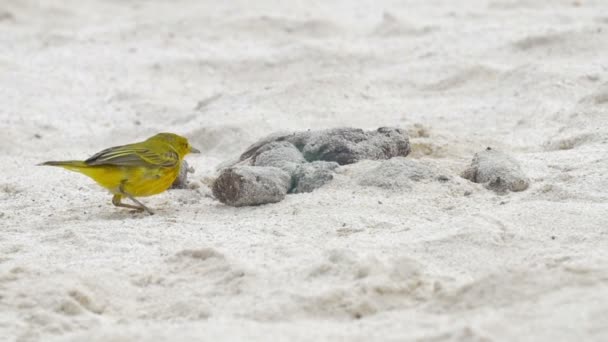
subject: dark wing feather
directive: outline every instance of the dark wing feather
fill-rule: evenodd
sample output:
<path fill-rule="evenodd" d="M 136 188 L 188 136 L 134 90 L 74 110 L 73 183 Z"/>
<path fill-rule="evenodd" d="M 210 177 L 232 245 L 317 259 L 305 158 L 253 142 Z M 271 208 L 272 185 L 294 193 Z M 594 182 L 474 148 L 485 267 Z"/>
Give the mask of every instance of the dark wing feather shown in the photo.
<path fill-rule="evenodd" d="M 127 166 L 145 166 L 168 167 L 175 166 L 179 160 L 177 153 L 173 151 L 169 151 L 159 154 L 146 148 L 130 145 L 125 145 L 106 149 L 92 156 L 84 162 L 89 165 L 104 165 Z"/>

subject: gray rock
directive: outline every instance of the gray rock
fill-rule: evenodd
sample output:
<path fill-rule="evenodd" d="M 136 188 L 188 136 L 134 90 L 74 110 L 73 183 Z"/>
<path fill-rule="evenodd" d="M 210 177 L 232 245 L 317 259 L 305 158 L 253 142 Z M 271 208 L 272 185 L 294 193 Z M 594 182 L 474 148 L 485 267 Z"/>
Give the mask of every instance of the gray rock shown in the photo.
<path fill-rule="evenodd" d="M 275 132 L 259 140 L 247 148 L 247 150 L 241 154 L 238 160 L 240 162 L 246 160 L 250 158 L 257 153 L 257 151 L 267 144 L 274 142 L 282 141 L 286 141 L 286 137 L 296 134 L 283 131 L 280 132 Z"/>
<path fill-rule="evenodd" d="M 511 157 L 501 152 L 488 147 L 486 150 L 475 154 L 471 164 L 461 175 L 464 178 L 476 183 L 483 183 L 485 187 L 498 193 L 504 193 L 508 191 L 522 191 L 527 189 L 530 183 L 529 179 L 523 172 L 518 162 Z"/>
<path fill-rule="evenodd" d="M 188 179 L 188 173 L 194 173 L 194 169 L 188 165 L 187 161 L 183 160 L 180 166 L 180 170 L 178 176 L 173 183 L 171 187 L 171 189 L 186 189 L 188 184 L 187 177 Z"/>
<path fill-rule="evenodd" d="M 291 143 L 284 141 L 275 141 L 266 144 L 259 148 L 252 157 L 252 165 L 257 166 L 277 167 L 289 173 L 290 175 L 294 173 L 299 164 L 307 163 L 299 150 Z"/>
<path fill-rule="evenodd" d="M 303 154 L 307 161 L 313 161 L 319 160 L 326 161 L 334 161 L 341 165 L 352 164 L 364 159 L 376 160 L 383 159 L 388 159 L 399 156 L 407 156 L 410 151 L 409 139 L 407 133 L 403 130 L 396 128 L 380 128 L 375 131 L 366 132 L 360 129 L 346 128 L 339 128 L 316 132 L 309 137 L 302 149 Z"/>
<path fill-rule="evenodd" d="M 342 128 L 326 130 L 316 132 L 310 137 L 302 149 L 304 157 L 309 161 L 333 161 L 342 165 L 355 163 L 358 159 L 356 148 L 358 143 L 366 140 L 367 136 L 364 131 L 360 129 Z"/>
<path fill-rule="evenodd" d="M 383 127 L 373 131 L 366 131 L 354 128 L 339 128 L 316 131 L 295 132 L 290 134 L 280 133 L 269 136 L 257 142 L 251 146 L 240 156 L 239 161 L 243 161 L 252 157 L 266 145 L 272 142 L 286 142 L 290 143 L 303 153 L 305 159 L 310 162 L 317 161 L 332 161 L 342 165 L 351 164 L 364 159 L 388 159 L 399 156 L 407 156 L 411 150 L 407 131 L 397 128 Z"/>
<path fill-rule="evenodd" d="M 311 163 L 302 164 L 298 166 L 293 175 L 294 182 L 294 186 L 291 190 L 292 193 L 305 193 L 314 191 L 332 180 L 334 175 L 334 170 L 340 165 L 335 162 L 316 161 Z"/>
<path fill-rule="evenodd" d="M 383 162 L 378 166 L 363 174 L 359 179 L 358 184 L 365 186 L 372 186 L 387 189 L 409 190 L 412 186 L 412 182 L 414 182 L 437 177 L 436 172 L 429 167 L 419 162 L 401 157 L 397 157 Z"/>
<path fill-rule="evenodd" d="M 213 193 L 222 202 L 233 206 L 254 205 L 281 201 L 287 192 L 297 193 L 310 192 L 322 186 L 333 179 L 334 170 L 340 165 L 349 164 L 365 159 L 388 159 L 399 156 L 404 157 L 410 153 L 409 139 L 406 131 L 396 128 L 382 128 L 372 131 L 350 128 L 338 128 L 325 130 L 288 133 L 276 133 L 266 137 L 250 146 L 237 160 L 226 164 L 219 177 L 213 184 Z"/>
<path fill-rule="evenodd" d="M 212 189 L 214 196 L 223 203 L 236 207 L 256 205 L 279 202 L 285 197 L 292 184 L 291 176 L 287 172 L 275 167 L 237 166 L 224 169 L 213 184 Z"/>
<path fill-rule="evenodd" d="M 409 137 L 406 131 L 398 128 L 382 127 L 374 131 L 368 133 L 368 140 L 363 143 L 358 145 L 358 160 L 368 159 L 371 160 L 375 160 L 390 159 L 396 157 L 405 157 L 410 153 L 411 149 L 409 141 Z"/>

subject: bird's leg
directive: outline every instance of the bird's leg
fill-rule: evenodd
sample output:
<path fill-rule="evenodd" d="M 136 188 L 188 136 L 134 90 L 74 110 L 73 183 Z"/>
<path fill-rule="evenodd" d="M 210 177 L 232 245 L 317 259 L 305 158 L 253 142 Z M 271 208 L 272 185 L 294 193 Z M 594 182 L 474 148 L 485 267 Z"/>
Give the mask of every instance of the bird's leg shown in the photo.
<path fill-rule="evenodd" d="M 132 209 L 139 211 L 143 211 L 145 210 L 143 207 L 139 206 L 132 205 L 120 202 L 123 195 L 119 194 L 117 194 L 113 196 L 112 200 L 112 204 L 118 207 L 122 207 Z"/>
<path fill-rule="evenodd" d="M 115 206 L 128 208 L 135 209 L 141 211 L 145 211 L 152 215 L 154 214 L 154 212 L 139 201 L 137 200 L 131 195 L 125 191 L 124 190 L 124 180 L 119 187 L 120 194 L 116 194 L 113 198 L 112 202 Z M 122 196 L 125 196 L 135 203 L 139 205 L 137 206 L 121 203 L 121 200 Z"/>
<path fill-rule="evenodd" d="M 123 196 L 124 195 L 130 199 L 130 200 L 139 205 L 139 210 L 145 210 L 145 211 L 149 213 L 147 214 L 154 215 L 154 212 L 139 201 L 129 194 L 125 192 L 123 192 Z M 132 207 L 136 207 L 138 206 L 134 206 Z"/>

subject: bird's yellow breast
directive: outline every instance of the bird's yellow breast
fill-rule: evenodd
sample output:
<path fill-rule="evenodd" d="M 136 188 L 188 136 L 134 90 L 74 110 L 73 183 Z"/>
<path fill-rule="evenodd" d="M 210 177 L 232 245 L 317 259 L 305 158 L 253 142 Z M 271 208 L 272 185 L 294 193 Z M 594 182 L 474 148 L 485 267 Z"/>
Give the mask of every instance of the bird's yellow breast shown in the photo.
<path fill-rule="evenodd" d="M 120 194 L 121 185 L 123 191 L 135 197 L 141 197 L 154 195 L 163 192 L 169 188 L 178 176 L 179 171 L 179 167 L 161 167 L 153 168 L 147 167 L 119 166 L 102 165 L 89 167 L 79 170 L 82 173 L 90 177 L 103 187 L 107 189 L 114 194 Z"/>

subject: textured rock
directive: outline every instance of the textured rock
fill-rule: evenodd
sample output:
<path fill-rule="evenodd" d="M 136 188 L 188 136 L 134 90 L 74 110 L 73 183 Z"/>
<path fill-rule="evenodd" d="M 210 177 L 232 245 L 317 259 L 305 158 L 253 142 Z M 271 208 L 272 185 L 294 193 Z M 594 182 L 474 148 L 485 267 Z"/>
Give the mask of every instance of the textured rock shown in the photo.
<path fill-rule="evenodd" d="M 412 182 L 436 177 L 436 172 L 427 166 L 417 161 L 406 159 L 407 158 L 398 157 L 383 162 L 378 166 L 362 175 L 357 182 L 361 185 L 378 187 L 386 189 L 400 189 L 407 190 L 412 187 Z"/>
<path fill-rule="evenodd" d="M 530 182 L 527 176 L 523 172 L 518 162 L 509 156 L 501 152 L 488 147 L 486 150 L 475 154 L 471 164 L 462 174 L 462 177 L 476 183 L 483 183 L 485 187 L 498 193 L 504 193 L 508 191 L 522 191 L 527 189 Z"/>
<path fill-rule="evenodd" d="M 305 193 L 314 191 L 332 180 L 334 175 L 334 170 L 340 165 L 335 162 L 316 161 L 311 163 L 302 164 L 298 166 L 293 175 L 293 182 L 294 186 L 291 190 L 292 193 Z"/>
<path fill-rule="evenodd" d="M 373 131 L 351 128 L 337 128 L 324 130 L 289 133 L 275 133 L 260 140 L 249 147 L 236 162 L 230 162 L 213 185 L 213 193 L 222 202 L 233 206 L 254 205 L 281 201 L 287 192 L 296 193 L 310 192 L 322 186 L 333 179 L 334 170 L 340 165 L 349 164 L 365 159 L 379 160 L 408 155 L 411 150 L 407 131 L 396 128 L 380 128 Z"/>
<path fill-rule="evenodd" d="M 296 134 L 292 133 L 281 131 L 283 132 L 275 132 L 259 140 L 253 144 L 248 147 L 247 150 L 240 155 L 238 161 L 240 162 L 246 160 L 250 158 L 254 155 L 264 146 L 270 143 L 275 142 L 286 141 L 287 137 Z"/>
<path fill-rule="evenodd" d="M 334 161 L 341 165 L 351 164 L 364 159 L 378 160 L 379 159 L 388 159 L 399 156 L 406 156 L 410 151 L 409 140 L 406 132 L 400 129 L 394 128 L 380 128 L 375 131 L 366 132 L 360 129 L 346 128 L 341 128 L 337 129 L 325 130 L 311 135 L 302 148 L 303 155 L 309 161 L 314 161 L 318 160 L 327 161 Z"/>
<path fill-rule="evenodd" d="M 214 183 L 212 189 L 214 196 L 223 203 L 233 206 L 245 206 L 256 205 L 279 202 L 283 199 L 291 187 L 292 180 L 290 175 L 286 172 L 278 168 L 274 167 L 236 166 L 230 168 L 224 169 Z"/>
<path fill-rule="evenodd" d="M 327 130 L 317 132 L 311 135 L 311 136 L 303 147 L 302 151 L 307 161 L 333 161 L 342 165 L 355 163 L 359 159 L 357 155 L 357 145 L 367 139 L 367 136 L 363 130 L 359 129 L 343 128 Z"/>
<path fill-rule="evenodd" d="M 290 143 L 303 153 L 305 159 L 310 162 L 317 161 L 332 161 L 342 165 L 351 164 L 364 159 L 376 160 L 381 159 L 388 159 L 399 156 L 406 157 L 410 151 L 410 145 L 407 131 L 397 128 L 383 127 L 373 131 L 366 131 L 354 128 L 339 128 L 316 131 L 297 132 L 289 134 L 281 133 L 272 135 L 260 140 L 251 146 L 240 156 L 239 161 L 247 160 L 253 156 L 266 145 L 273 142 L 286 142 Z"/>
<path fill-rule="evenodd" d="M 291 143 L 284 141 L 280 141 L 278 142 L 271 142 L 264 145 L 256 151 L 256 152 L 252 157 L 252 165 L 257 166 L 266 166 L 279 168 L 291 174 L 293 174 L 298 166 L 306 162 L 300 151 Z"/>

